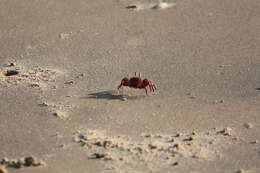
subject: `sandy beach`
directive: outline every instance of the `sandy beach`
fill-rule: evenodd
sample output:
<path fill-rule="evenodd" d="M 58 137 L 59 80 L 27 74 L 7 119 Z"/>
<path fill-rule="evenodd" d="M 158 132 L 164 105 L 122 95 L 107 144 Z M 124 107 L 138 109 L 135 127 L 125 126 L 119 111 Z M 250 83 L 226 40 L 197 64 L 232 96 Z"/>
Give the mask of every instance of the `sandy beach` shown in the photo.
<path fill-rule="evenodd" d="M 91 0 L 28 0 L 24 1 L 14 0 L 0 0 L 0 156 L 0 173 L 156 173 L 260 173 L 260 0 L 170 0 L 166 1 L 146 0 Z M 146 95 L 145 90 L 125 87 L 116 89 L 124 77 L 133 77 L 136 71 L 142 73 L 141 79 L 147 78 L 157 86 L 157 90 Z"/>

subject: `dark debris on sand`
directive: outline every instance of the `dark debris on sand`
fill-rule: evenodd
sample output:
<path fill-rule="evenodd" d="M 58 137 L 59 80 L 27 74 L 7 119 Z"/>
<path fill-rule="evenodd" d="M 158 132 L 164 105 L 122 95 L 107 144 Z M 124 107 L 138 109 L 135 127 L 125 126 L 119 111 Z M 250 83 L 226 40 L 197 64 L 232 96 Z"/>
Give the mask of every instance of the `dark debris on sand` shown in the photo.
<path fill-rule="evenodd" d="M 28 167 L 35 167 L 39 166 L 44 165 L 44 162 L 40 161 L 40 160 L 33 156 L 27 156 L 29 157 L 25 157 L 20 159 L 13 159 L 3 158 L 0 162 L 0 164 L 5 165 L 7 167 L 15 168 Z"/>

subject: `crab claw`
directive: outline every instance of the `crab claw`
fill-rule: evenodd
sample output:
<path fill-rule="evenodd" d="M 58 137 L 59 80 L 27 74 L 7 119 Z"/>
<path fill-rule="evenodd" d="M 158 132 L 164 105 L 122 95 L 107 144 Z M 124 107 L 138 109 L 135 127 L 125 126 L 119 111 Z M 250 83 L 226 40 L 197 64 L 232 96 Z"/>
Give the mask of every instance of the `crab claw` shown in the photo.
<path fill-rule="evenodd" d="M 122 79 L 120 85 L 118 87 L 119 90 L 122 86 L 128 86 L 129 84 L 129 79 L 126 77 Z"/>

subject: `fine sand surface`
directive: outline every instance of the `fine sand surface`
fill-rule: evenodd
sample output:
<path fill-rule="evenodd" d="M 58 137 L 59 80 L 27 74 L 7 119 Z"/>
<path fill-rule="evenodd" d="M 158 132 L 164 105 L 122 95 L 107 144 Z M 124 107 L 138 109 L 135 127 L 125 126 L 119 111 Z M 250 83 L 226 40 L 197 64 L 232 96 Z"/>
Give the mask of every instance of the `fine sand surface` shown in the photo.
<path fill-rule="evenodd" d="M 33 0 L 0 0 L 0 172 L 25 173 L 204 173 L 260 173 L 260 167 L 260 0 L 170 0 L 166 1 L 144 0 Z M 135 72 L 141 72 L 143 77 L 149 79 L 157 85 L 158 90 L 146 96 L 144 90 L 124 88 L 118 91 L 117 87 L 124 76 L 133 76 Z"/>

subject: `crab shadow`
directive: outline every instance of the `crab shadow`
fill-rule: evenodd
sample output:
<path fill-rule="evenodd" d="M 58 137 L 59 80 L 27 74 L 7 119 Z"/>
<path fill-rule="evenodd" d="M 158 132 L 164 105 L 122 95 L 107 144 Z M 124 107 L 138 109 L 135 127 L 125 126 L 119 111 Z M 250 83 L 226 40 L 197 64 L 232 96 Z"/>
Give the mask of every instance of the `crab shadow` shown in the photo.
<path fill-rule="evenodd" d="M 115 100 L 123 100 L 127 99 L 131 100 L 138 99 L 145 97 L 146 96 L 132 96 L 125 94 L 120 94 L 116 91 L 112 90 L 108 91 L 104 91 L 92 93 L 88 94 L 88 97 L 86 98 L 94 99 L 98 99 Z"/>
<path fill-rule="evenodd" d="M 256 88 L 256 90 L 260 91 L 260 88 Z"/>
<path fill-rule="evenodd" d="M 123 95 L 118 95 L 120 94 L 115 93 L 115 91 L 104 91 L 100 92 L 97 92 L 88 94 L 88 98 L 95 99 L 100 99 L 115 100 L 121 100 L 123 99 Z"/>

